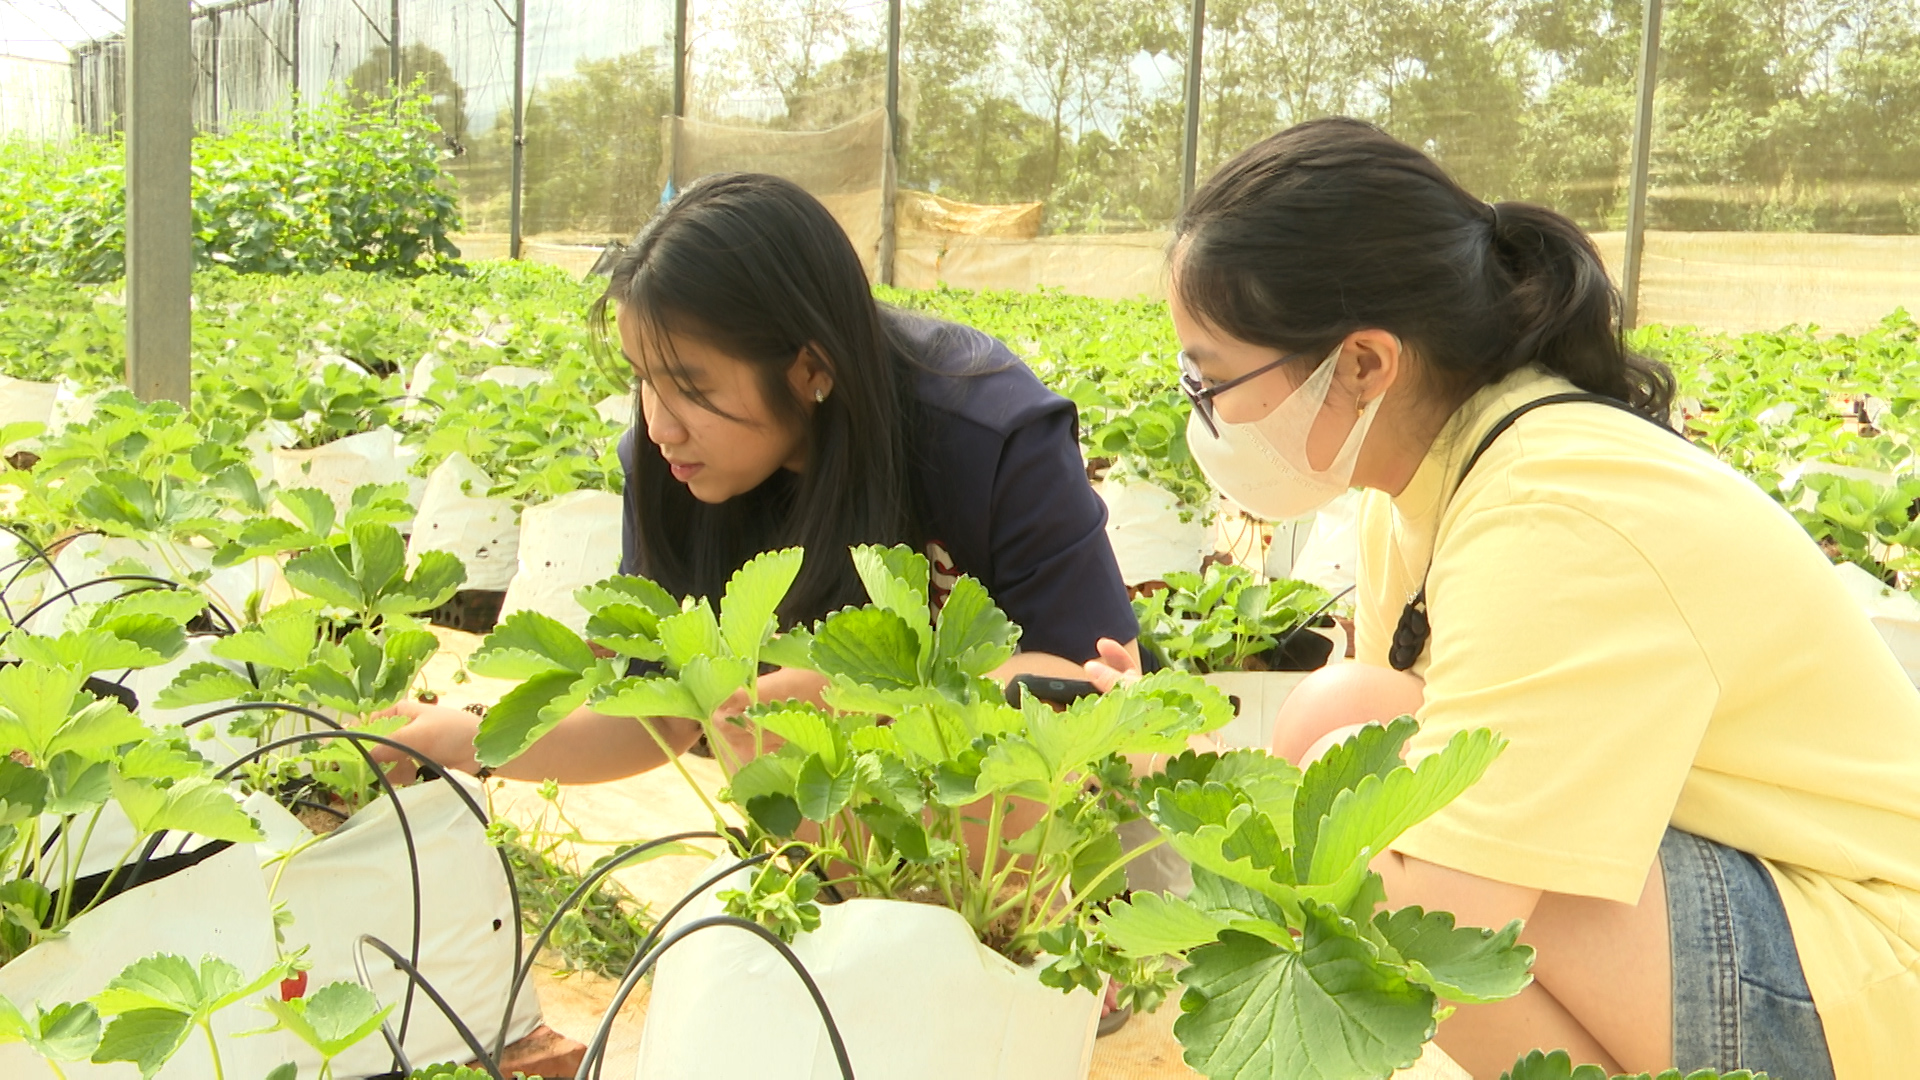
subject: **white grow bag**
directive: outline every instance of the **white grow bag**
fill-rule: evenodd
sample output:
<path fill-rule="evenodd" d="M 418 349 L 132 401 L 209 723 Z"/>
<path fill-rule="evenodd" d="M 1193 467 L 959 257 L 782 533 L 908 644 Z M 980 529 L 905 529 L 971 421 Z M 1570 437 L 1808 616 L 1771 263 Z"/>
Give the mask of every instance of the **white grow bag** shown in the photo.
<path fill-rule="evenodd" d="M 0 427 L 16 423 L 38 423 L 44 425 L 50 424 L 60 386 L 53 382 L 35 382 L 0 376 Z"/>
<path fill-rule="evenodd" d="M 409 479 L 401 457 L 398 433 L 388 425 L 344 438 L 312 450 L 277 449 L 272 451 L 274 481 L 283 487 L 310 487 L 320 489 L 334 501 L 337 514 L 344 515 L 354 491 L 363 485 L 404 483 Z"/>
<path fill-rule="evenodd" d="M 845 1043 L 856 1076 L 871 1080 L 1082 1080 L 1090 1068 L 1101 999 L 1081 989 L 1065 994 L 978 943 L 966 921 L 950 909 L 898 901 L 857 899 L 823 908 L 820 928 L 797 939 L 792 949 L 820 988 Z M 740 928 L 718 927 L 697 932 L 667 951 L 658 963 L 638 1055 L 637 1078 L 649 1080 L 836 1080 L 841 1076 L 824 1023 L 800 978 L 765 940 Z M 674 928 L 724 911 L 711 890 L 675 918 Z M 731 877 L 724 888 L 743 885 L 743 874 Z"/>
<path fill-rule="evenodd" d="M 574 491 L 544 504 L 529 507 L 522 513 L 517 571 L 508 587 L 499 617 L 502 621 L 519 610 L 532 610 L 556 619 L 577 633 L 584 630 L 587 615 L 574 597 L 574 591 L 617 573 L 622 552 L 623 497 L 602 491 Z"/>
<path fill-rule="evenodd" d="M 1196 511 L 1187 511 L 1188 520 L 1182 521 L 1182 509 L 1174 495 L 1157 485 L 1140 481 L 1122 481 L 1110 478 L 1102 481 L 1098 492 L 1108 508 L 1107 533 L 1125 584 L 1132 585 L 1164 580 L 1170 572 L 1199 572 L 1203 561 L 1214 547 L 1212 533 Z"/>
<path fill-rule="evenodd" d="M 1839 562 L 1834 568 L 1848 594 L 1853 597 L 1895 657 L 1911 682 L 1920 688 L 1920 602 L 1907 592 L 1889 587 L 1855 564 Z"/>
<path fill-rule="evenodd" d="M 427 478 L 407 552 L 409 568 L 417 565 L 421 553 L 433 549 L 457 556 L 467 571 L 463 589 L 504 591 L 515 575 L 520 541 L 520 524 L 512 500 L 485 496 L 493 480 L 462 453 L 455 452 L 433 470 Z"/>
<path fill-rule="evenodd" d="M 1229 748 L 1269 750 L 1272 744 L 1275 716 L 1288 696 L 1311 672 L 1218 672 L 1202 676 L 1204 681 L 1235 701 L 1237 708 L 1235 718 L 1214 733 L 1214 738 Z"/>
<path fill-rule="evenodd" d="M 308 945 L 310 991 L 335 981 L 357 982 L 354 953 L 360 935 L 372 935 L 406 957 L 412 940 L 412 887 L 407 850 L 391 800 L 378 799 L 321 839 L 271 799 L 257 793 L 244 803 L 266 831 L 261 872 L 275 903 L 286 903 L 294 921 L 284 930 L 289 950 Z M 422 913 L 419 971 L 490 1051 L 506 1008 L 519 930 L 498 850 L 487 842 L 485 829 L 445 779 L 398 789 L 415 843 L 420 872 Z M 472 1052 L 423 991 L 416 991 L 403 1048 L 415 1064 L 471 1060 Z M 341 1080 L 386 1073 L 393 1063 L 385 1040 L 375 1035 L 334 1060 L 333 1075 Z M 371 946 L 364 955 L 380 1003 L 397 1006 L 389 1021 L 397 1034 L 409 978 Z M 531 1033 L 542 1022 L 536 993 L 530 979 L 517 1001 L 506 1039 L 508 1045 Z M 319 1058 L 302 1045 L 286 1050 L 305 1076 L 318 1073 Z M 457 780 L 478 800 L 484 800 L 478 782 L 461 776 Z M 312 842 L 283 863 L 274 856 Z"/>
<path fill-rule="evenodd" d="M 74 538 L 55 555 L 54 565 L 68 586 L 79 586 L 109 574 L 116 563 L 129 562 L 143 567 L 151 575 L 184 584 L 186 575 L 209 570 L 209 578 L 192 586 L 237 623 L 244 614 L 249 596 L 256 592 L 269 601 L 285 592 L 285 581 L 278 562 L 262 557 L 224 568 L 212 568 L 213 552 L 206 548 L 166 541 L 146 541 L 90 534 Z M 45 609 L 25 624 L 30 633 L 57 635 L 66 615 L 76 604 L 102 603 L 120 595 L 126 587 L 109 584 L 81 589 L 70 597 L 49 600 Z M 63 589 L 50 574 L 41 589 L 49 599 Z"/>
<path fill-rule="evenodd" d="M 37 945 L 0 970 L 0 993 L 19 1006 L 78 1001 L 98 993 L 129 964 L 157 953 L 177 953 L 197 967 L 205 955 L 215 955 L 235 965 L 248 981 L 266 972 L 276 961 L 272 916 L 253 845 L 235 845 L 195 866 L 134 888 L 70 923 L 67 937 Z M 225 1076 L 261 1078 L 288 1058 L 283 1037 L 236 1037 L 267 1026 L 267 1016 L 245 1001 L 213 1015 Z M 173 1060 L 156 1075 L 164 1080 L 204 1080 L 214 1074 L 204 1034 L 196 1029 Z M 55 1073 L 23 1044 L 0 1045 L 0 1075 L 12 1080 L 52 1078 Z M 66 1077 L 135 1080 L 138 1069 L 129 1063 L 98 1064 L 62 1063 Z"/>

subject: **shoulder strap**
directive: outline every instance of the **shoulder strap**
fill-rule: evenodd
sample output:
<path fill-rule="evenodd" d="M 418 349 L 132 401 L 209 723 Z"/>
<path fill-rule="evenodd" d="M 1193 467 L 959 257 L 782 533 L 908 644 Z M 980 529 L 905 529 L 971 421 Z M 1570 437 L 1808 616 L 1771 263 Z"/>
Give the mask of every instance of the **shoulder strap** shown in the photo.
<path fill-rule="evenodd" d="M 1523 404 L 1506 414 L 1491 427 L 1469 457 L 1455 485 L 1464 480 L 1487 450 L 1521 417 L 1541 407 L 1560 403 L 1587 402 L 1608 405 L 1652 423 L 1658 423 L 1619 399 L 1588 392 L 1568 392 L 1545 396 Z M 1426 612 L 1426 585 L 1423 577 L 1422 587 L 1404 608 L 1393 637 L 1389 652 L 1389 663 L 1396 670 L 1404 671 L 1410 669 L 1424 649 L 1431 632 Z"/>

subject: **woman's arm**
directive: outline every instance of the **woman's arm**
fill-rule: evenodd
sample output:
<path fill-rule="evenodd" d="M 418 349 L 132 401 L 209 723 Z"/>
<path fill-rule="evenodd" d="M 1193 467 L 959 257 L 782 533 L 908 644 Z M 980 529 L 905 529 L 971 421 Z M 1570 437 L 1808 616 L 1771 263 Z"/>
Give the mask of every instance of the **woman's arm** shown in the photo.
<path fill-rule="evenodd" d="M 1016 654 L 991 674 L 997 681 L 1006 682 L 1021 674 L 1032 674 L 1065 679 L 1088 679 L 1090 665 L 1074 662 L 1053 654 L 1040 652 L 1024 652 Z M 1129 671 L 1138 671 L 1141 665 L 1138 639 L 1119 644 L 1102 640 L 1101 645 L 1103 650 L 1110 645 L 1126 656 Z M 1110 687 L 1101 686 L 1102 691 Z"/>
<path fill-rule="evenodd" d="M 660 745 L 638 720 L 604 715 L 584 707 L 576 710 L 519 756 L 494 771 L 494 775 L 525 781 L 556 780 L 570 785 L 613 781 L 662 766 L 669 761 Z M 461 708 L 408 701 L 395 708 L 391 715 L 408 716 L 409 722 L 391 736 L 439 764 L 468 773 L 478 772 L 474 741 L 481 718 Z M 812 672 L 782 668 L 758 679 L 760 701 L 799 699 L 818 703 L 826 679 Z M 752 756 L 752 732 L 728 721 L 748 707 L 744 690 L 717 709 L 714 717 L 739 761 Z M 684 718 L 658 717 L 649 721 L 662 741 L 677 754 L 686 752 L 701 735 L 700 725 Z M 377 760 L 398 762 L 392 775 L 399 781 L 411 780 L 412 761 L 385 747 L 372 750 Z M 768 750 L 780 744 L 769 739 Z"/>

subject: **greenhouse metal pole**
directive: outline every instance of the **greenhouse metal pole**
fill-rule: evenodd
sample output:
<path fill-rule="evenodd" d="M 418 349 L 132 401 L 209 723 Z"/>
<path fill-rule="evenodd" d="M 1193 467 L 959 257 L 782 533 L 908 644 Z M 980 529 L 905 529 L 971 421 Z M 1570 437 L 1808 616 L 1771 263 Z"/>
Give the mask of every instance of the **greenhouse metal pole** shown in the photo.
<path fill-rule="evenodd" d="M 398 94 L 401 88 L 402 70 L 400 49 L 401 23 L 401 0 L 391 0 L 388 38 L 389 48 L 389 65 L 390 87 L 396 98 L 394 107 L 397 115 L 398 105 Z"/>
<path fill-rule="evenodd" d="M 524 85 L 526 38 L 525 32 L 526 0 L 516 0 L 514 20 L 514 74 L 512 114 L 513 134 L 511 153 L 510 186 L 509 258 L 520 259 L 522 252 L 522 216 L 525 137 L 525 102 Z"/>
<path fill-rule="evenodd" d="M 300 99 L 301 59 L 301 9 L 300 0 L 290 0 L 291 34 L 290 71 L 292 107 L 297 111 Z"/>
<path fill-rule="evenodd" d="M 1638 325 L 1640 289 L 1646 227 L 1646 207 L 1650 175 L 1650 156 L 1661 37 L 1662 0 L 1646 0 L 1629 184 L 1629 198 L 1622 271 L 1622 326 L 1628 330 Z"/>
<path fill-rule="evenodd" d="M 680 159 L 680 125 L 686 110 L 688 63 L 688 0 L 675 0 L 672 48 L 673 52 L 671 120 L 667 151 L 669 170 L 669 189 L 677 189 Z"/>
<path fill-rule="evenodd" d="M 1196 184 L 1203 59 L 1204 55 L 1204 30 L 1206 15 L 1206 0 L 1193 0 L 1190 23 L 1190 45 L 1185 97 L 1185 125 L 1182 170 L 1181 206 L 1185 206 L 1190 199 Z"/>
<path fill-rule="evenodd" d="M 127 11 L 127 116 L 126 251 L 127 381 L 137 396 L 146 401 L 165 399 L 187 405 L 190 395 L 192 235 L 190 168 L 192 132 L 192 64 L 189 0 L 129 0 Z"/>
<path fill-rule="evenodd" d="M 879 249 L 877 253 L 877 274 L 880 284 L 891 286 L 894 281 L 894 265 L 897 248 L 896 226 L 897 154 L 899 135 L 900 67 L 902 0 L 889 0 L 885 103 L 886 131 L 882 167 Z"/>

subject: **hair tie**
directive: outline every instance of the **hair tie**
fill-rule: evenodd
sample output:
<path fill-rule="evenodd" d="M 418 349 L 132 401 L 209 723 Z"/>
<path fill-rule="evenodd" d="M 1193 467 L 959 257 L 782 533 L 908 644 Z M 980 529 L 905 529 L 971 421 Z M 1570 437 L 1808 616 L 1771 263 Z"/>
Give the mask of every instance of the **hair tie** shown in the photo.
<path fill-rule="evenodd" d="M 1498 204 L 1487 204 L 1489 213 L 1488 222 L 1491 228 L 1496 235 L 1501 232 L 1502 228 L 1501 212 Z"/>

